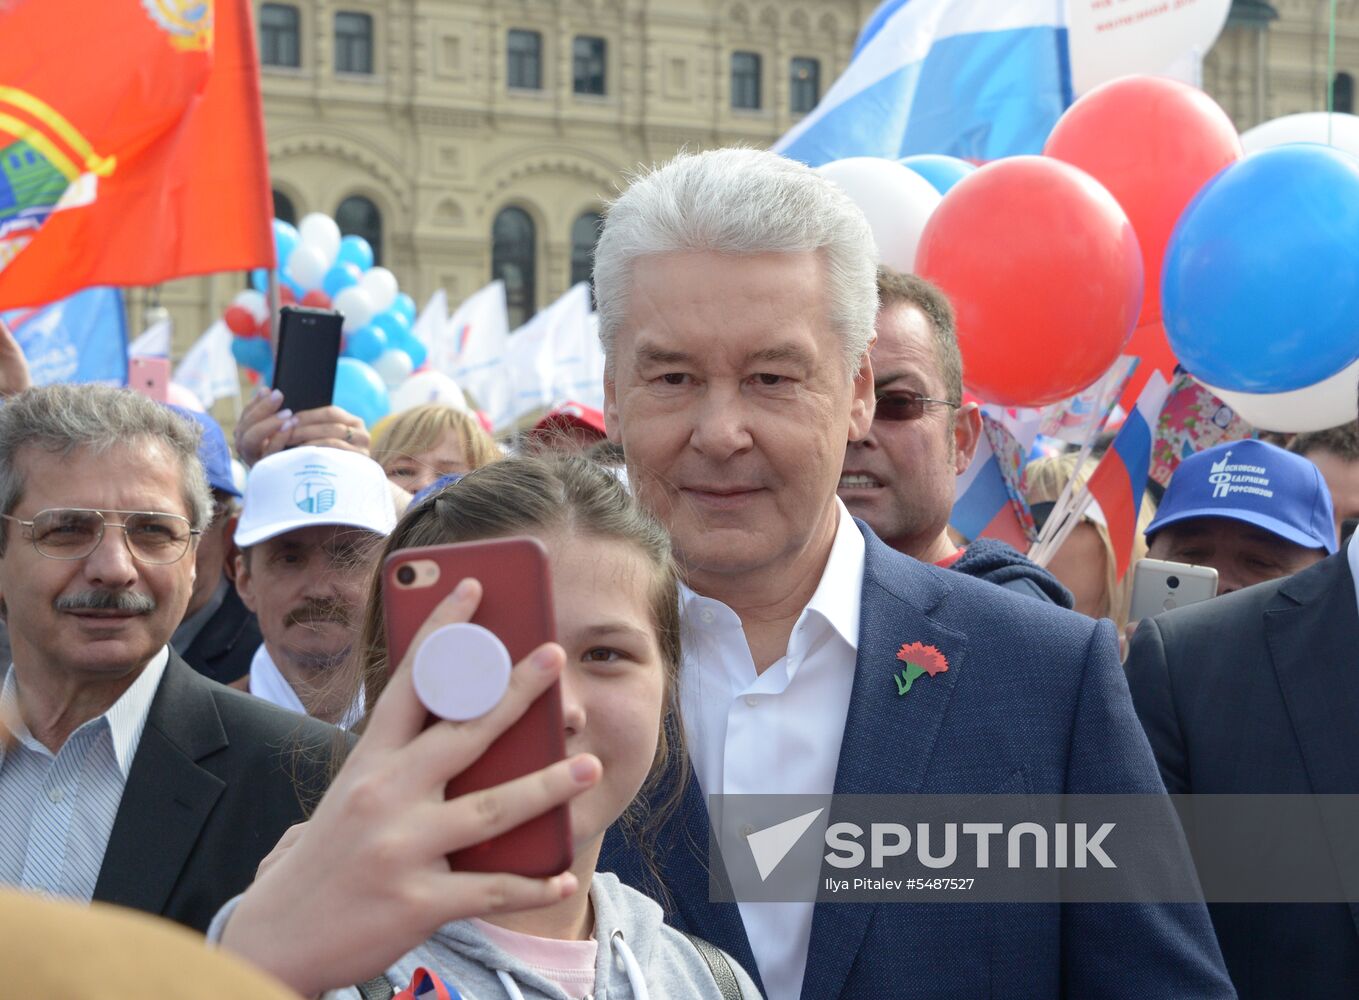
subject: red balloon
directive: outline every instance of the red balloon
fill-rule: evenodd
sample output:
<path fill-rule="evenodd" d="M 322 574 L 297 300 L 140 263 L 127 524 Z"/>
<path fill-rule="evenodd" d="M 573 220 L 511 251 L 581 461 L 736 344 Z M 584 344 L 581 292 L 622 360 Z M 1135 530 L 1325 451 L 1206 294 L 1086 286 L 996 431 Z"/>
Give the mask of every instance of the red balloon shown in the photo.
<path fill-rule="evenodd" d="M 1136 232 L 1143 255 L 1146 286 L 1138 327 L 1158 321 L 1161 315 L 1160 280 L 1164 255 L 1173 227 L 1190 200 L 1214 175 L 1243 156 L 1239 136 L 1227 114 L 1203 90 L 1163 77 L 1124 77 L 1098 87 L 1076 101 L 1061 117 L 1045 144 L 1044 154 L 1080 167 L 1106 187 L 1124 209 Z"/>
<path fill-rule="evenodd" d="M 317 289 L 313 289 L 305 294 L 301 301 L 301 305 L 323 309 L 331 309 L 331 299 L 323 290 Z"/>
<path fill-rule="evenodd" d="M 297 297 L 291 288 L 286 284 L 280 282 L 279 293 L 279 299 L 281 304 L 286 305 L 290 305 L 299 303 Z"/>
<path fill-rule="evenodd" d="M 1134 327 L 1142 296 L 1142 258 L 1132 226 L 1114 198 L 1086 173 L 1055 159 L 1022 155 L 993 162 L 959 181 L 945 196 L 925 227 L 917 255 L 917 273 L 940 285 L 955 307 L 966 385 L 989 402 L 1015 406 L 1043 405 L 1066 398 L 1094 383 L 1117 358 Z"/>
<path fill-rule="evenodd" d="M 235 334 L 244 336 L 253 335 L 258 327 L 258 321 L 246 308 L 236 305 L 232 305 L 225 310 L 223 318 L 228 328 Z"/>

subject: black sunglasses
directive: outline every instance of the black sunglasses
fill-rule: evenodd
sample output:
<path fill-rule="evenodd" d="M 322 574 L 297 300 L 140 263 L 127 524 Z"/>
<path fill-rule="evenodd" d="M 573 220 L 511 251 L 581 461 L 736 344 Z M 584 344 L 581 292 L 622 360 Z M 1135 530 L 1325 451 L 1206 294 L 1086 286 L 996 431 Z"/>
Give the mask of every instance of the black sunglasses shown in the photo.
<path fill-rule="evenodd" d="M 945 400 L 927 397 L 919 393 L 907 390 L 895 390 L 878 395 L 876 399 L 875 418 L 890 421 L 911 421 L 921 419 L 925 414 L 927 404 L 935 404 L 957 409 L 960 404 Z"/>

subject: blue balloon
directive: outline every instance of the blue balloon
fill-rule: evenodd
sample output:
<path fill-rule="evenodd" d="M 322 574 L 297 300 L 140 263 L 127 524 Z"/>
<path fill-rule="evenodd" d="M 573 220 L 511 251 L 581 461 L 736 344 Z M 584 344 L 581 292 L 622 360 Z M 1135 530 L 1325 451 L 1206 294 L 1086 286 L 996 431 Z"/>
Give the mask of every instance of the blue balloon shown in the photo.
<path fill-rule="evenodd" d="M 385 332 L 390 340 L 410 331 L 411 325 L 408 319 L 393 309 L 389 309 L 373 318 L 372 324 Z"/>
<path fill-rule="evenodd" d="M 363 327 L 348 335 L 344 351 L 345 355 L 366 363 L 374 362 L 389 346 L 389 338 L 386 332 L 374 323 Z"/>
<path fill-rule="evenodd" d="M 931 184 L 941 195 L 947 193 L 956 183 L 976 170 L 976 166 L 964 160 L 951 156 L 936 154 L 918 154 L 898 160 L 903 165 L 913 170 Z"/>
<path fill-rule="evenodd" d="M 333 404 L 360 418 L 369 428 L 388 413 L 390 407 L 387 389 L 382 379 L 370 365 L 351 357 L 343 357 L 338 360 L 333 397 Z"/>
<path fill-rule="evenodd" d="M 404 292 L 400 292 L 397 297 L 392 309 L 405 317 L 411 324 L 415 323 L 417 312 L 416 303 L 410 295 Z"/>
<path fill-rule="evenodd" d="M 298 243 L 300 239 L 299 231 L 288 222 L 275 218 L 272 224 L 275 249 L 276 249 L 277 265 L 280 270 L 284 268 L 287 260 Z"/>
<path fill-rule="evenodd" d="M 337 263 L 351 263 L 358 267 L 361 272 L 366 271 L 374 265 L 374 254 L 370 245 L 364 238 L 354 235 L 349 235 L 342 238 L 337 257 Z"/>
<path fill-rule="evenodd" d="M 322 280 L 322 290 L 333 300 L 339 292 L 358 283 L 362 275 L 360 269 L 355 265 L 348 263 L 337 263 L 327 271 Z"/>
<path fill-rule="evenodd" d="M 427 350 L 423 343 L 407 328 L 398 335 L 389 337 L 388 348 L 403 351 L 410 357 L 413 369 L 418 369 L 424 364 L 427 357 Z"/>
<path fill-rule="evenodd" d="M 241 365 L 257 372 L 264 373 L 272 369 L 272 348 L 269 340 L 261 337 L 233 337 L 232 346 L 233 357 Z"/>
<path fill-rule="evenodd" d="M 1264 150 L 1225 168 L 1196 195 L 1179 219 L 1168 245 L 1162 276 L 1163 319 L 1172 349 L 1188 372 L 1215 387 L 1253 393 L 1278 393 L 1314 385 L 1359 360 L 1359 337 L 1355 336 L 1355 319 L 1359 314 L 1359 269 L 1354 266 L 1359 240 L 1359 159 L 1333 148 L 1311 144 L 1291 144 Z"/>
<path fill-rule="evenodd" d="M 260 268 L 250 271 L 250 286 L 256 290 L 267 294 L 268 288 L 269 270 Z"/>

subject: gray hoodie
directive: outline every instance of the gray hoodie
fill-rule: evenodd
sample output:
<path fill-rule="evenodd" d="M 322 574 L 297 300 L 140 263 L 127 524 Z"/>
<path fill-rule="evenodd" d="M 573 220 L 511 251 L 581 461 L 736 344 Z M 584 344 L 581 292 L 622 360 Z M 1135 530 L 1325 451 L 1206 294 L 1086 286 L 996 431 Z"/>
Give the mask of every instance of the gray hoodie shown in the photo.
<path fill-rule="evenodd" d="M 712 973 L 690 939 L 663 923 L 661 906 L 620 881 L 612 873 L 595 873 L 590 890 L 595 920 L 595 939 L 598 946 L 594 1000 L 667 1000 L 671 998 L 723 1000 Z M 423 967 L 436 974 L 468 1000 L 519 1000 L 498 973 L 506 973 L 525 1000 L 570 1000 L 568 994 L 551 981 L 522 966 L 514 958 L 486 939 L 469 921 L 447 923 L 426 942 L 404 956 L 385 973 L 397 992 L 409 985 L 416 969 Z M 739 984 L 743 1000 L 760 1000 L 760 993 L 746 972 L 732 959 L 728 958 Z M 358 990 L 348 989 L 325 993 L 325 1000 L 358 1000 Z"/>

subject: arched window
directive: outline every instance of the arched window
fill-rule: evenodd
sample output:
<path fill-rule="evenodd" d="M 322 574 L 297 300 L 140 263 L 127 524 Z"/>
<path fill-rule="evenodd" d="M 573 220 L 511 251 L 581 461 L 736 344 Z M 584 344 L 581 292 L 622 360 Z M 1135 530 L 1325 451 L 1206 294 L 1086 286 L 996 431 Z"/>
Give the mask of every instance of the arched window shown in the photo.
<path fill-rule="evenodd" d="M 295 207 L 291 200 L 286 194 L 275 189 L 272 190 L 273 210 L 274 217 L 293 225 L 297 224 L 297 216 Z"/>
<path fill-rule="evenodd" d="M 591 211 L 580 215 L 573 224 L 571 231 L 571 263 L 570 282 L 572 286 L 582 281 L 591 283 L 591 302 L 593 306 L 593 281 L 592 272 L 595 248 L 603 223 L 603 218 L 599 213 Z"/>
<path fill-rule="evenodd" d="M 1353 113 L 1354 107 L 1354 77 L 1349 73 L 1344 71 L 1336 73 L 1333 84 L 1333 108 L 1334 112 Z"/>
<path fill-rule="evenodd" d="M 298 9 L 294 4 L 264 3 L 259 10 L 260 58 L 262 65 L 271 66 L 300 67 L 300 22 Z"/>
<path fill-rule="evenodd" d="M 513 330 L 525 322 L 535 313 L 536 234 L 533 220 L 523 209 L 508 206 L 496 215 L 492 229 L 492 279 L 501 279 L 505 286 L 510 325 Z"/>
<path fill-rule="evenodd" d="M 382 264 L 382 220 L 380 212 L 375 204 L 367 198 L 358 195 L 348 197 L 341 202 L 336 210 L 335 221 L 343 235 L 356 235 L 366 239 L 373 251 L 375 264 Z"/>

